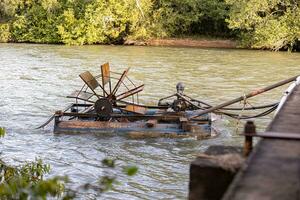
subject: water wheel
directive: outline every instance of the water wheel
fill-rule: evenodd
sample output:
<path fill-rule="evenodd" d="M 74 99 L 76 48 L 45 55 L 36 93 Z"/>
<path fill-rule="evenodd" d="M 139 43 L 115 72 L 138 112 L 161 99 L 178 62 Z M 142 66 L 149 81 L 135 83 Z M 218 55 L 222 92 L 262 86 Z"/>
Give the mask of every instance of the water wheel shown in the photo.
<path fill-rule="evenodd" d="M 142 91 L 144 87 L 144 84 L 140 85 L 136 85 L 128 76 L 129 68 L 123 71 L 123 73 L 118 73 L 110 71 L 109 63 L 106 63 L 100 66 L 101 74 L 97 76 L 93 76 L 89 71 L 87 71 L 79 75 L 84 82 L 85 83 L 80 90 L 75 91 L 73 94 L 68 96 L 70 98 L 76 98 L 76 104 L 78 100 L 82 101 L 85 103 L 92 103 L 92 109 L 99 115 L 101 119 L 107 120 L 111 117 L 109 117 L 113 111 L 113 108 L 118 108 L 120 109 L 129 107 L 136 108 L 131 106 L 139 104 L 138 93 Z M 128 111 L 134 112 L 136 110 L 132 109 Z"/>

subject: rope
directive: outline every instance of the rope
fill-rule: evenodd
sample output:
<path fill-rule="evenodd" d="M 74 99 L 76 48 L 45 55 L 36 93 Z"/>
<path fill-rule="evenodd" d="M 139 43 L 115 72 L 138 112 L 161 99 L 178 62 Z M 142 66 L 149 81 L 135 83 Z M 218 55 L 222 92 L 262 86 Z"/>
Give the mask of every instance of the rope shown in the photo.
<path fill-rule="evenodd" d="M 246 108 L 243 110 L 257 110 L 261 109 L 270 108 L 275 106 L 278 105 L 278 102 L 270 104 L 259 106 L 251 106 L 251 108 Z M 222 110 L 240 110 L 243 108 L 222 108 Z"/>
<path fill-rule="evenodd" d="M 272 107 L 271 108 L 256 115 L 251 116 L 245 115 L 239 115 L 234 113 L 222 112 L 216 113 L 218 114 L 222 114 L 236 119 L 240 118 L 238 119 L 250 119 L 254 118 L 263 117 L 271 113 L 275 110 L 276 110 L 276 109 L 278 105 L 278 103 Z"/>
<path fill-rule="evenodd" d="M 245 93 L 243 96 L 244 97 L 242 101 L 239 103 L 243 103 L 243 106 L 240 108 L 223 108 L 218 111 L 213 112 L 216 114 L 225 115 L 235 119 L 241 120 L 250 119 L 254 118 L 263 117 L 273 112 L 278 107 L 279 103 L 279 102 L 264 105 L 260 106 L 253 106 L 246 97 Z M 247 115 L 243 115 L 243 112 L 246 110 L 258 110 L 267 109 L 268 107 L 269 109 L 262 112 L 258 114 L 251 116 Z M 203 108 L 203 109 L 207 109 L 211 107 L 213 107 L 212 106 L 205 102 L 196 100 L 197 99 L 192 99 L 192 101 L 195 101 L 207 105 L 208 106 Z M 239 114 L 222 111 L 223 110 L 228 110 L 237 111 L 241 111 Z M 246 107 L 246 105 L 248 105 L 251 107 Z M 239 123 L 240 122 L 236 123 L 239 124 Z"/>
<path fill-rule="evenodd" d="M 243 106 L 240 113 L 238 114 L 235 113 L 221 112 L 220 111 L 216 114 L 222 114 L 228 116 L 237 120 L 236 125 L 236 132 L 237 134 L 239 130 L 240 120 L 244 120 L 249 119 L 263 117 L 267 115 L 268 115 L 274 111 L 275 111 L 279 104 L 280 103 L 269 104 L 271 105 L 265 106 L 263 107 L 266 108 L 270 108 L 262 112 L 255 115 L 250 116 L 246 115 L 243 115 L 244 110 L 246 110 L 246 106 L 247 104 L 251 106 L 254 108 L 247 100 L 244 95 L 243 102 Z"/>
<path fill-rule="evenodd" d="M 241 111 L 238 116 L 236 126 L 236 133 L 240 132 L 239 131 L 240 120 L 242 116 L 242 114 L 247 104 L 247 98 L 245 93 L 243 96 L 243 106 Z"/>
<path fill-rule="evenodd" d="M 277 106 L 275 106 L 263 112 L 256 115 L 251 116 L 247 116 L 245 115 L 239 118 L 242 119 L 249 119 L 262 117 L 267 115 L 271 113 L 275 110 L 276 110 Z M 234 114 L 224 114 L 226 115 L 233 118 L 236 118 L 236 115 Z"/>

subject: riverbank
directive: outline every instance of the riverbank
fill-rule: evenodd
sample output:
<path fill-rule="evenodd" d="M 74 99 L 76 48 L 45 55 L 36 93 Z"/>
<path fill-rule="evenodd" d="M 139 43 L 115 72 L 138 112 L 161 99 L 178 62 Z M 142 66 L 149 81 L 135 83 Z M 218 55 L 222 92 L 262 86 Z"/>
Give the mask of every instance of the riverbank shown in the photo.
<path fill-rule="evenodd" d="M 148 46 L 165 46 L 184 47 L 189 47 L 210 48 L 237 48 L 237 42 L 233 40 L 227 39 L 203 39 L 183 38 L 170 38 L 166 39 L 152 39 L 145 41 L 140 41 L 128 40 L 124 42 L 124 45 Z"/>
<path fill-rule="evenodd" d="M 117 45 L 136 46 L 156 46 L 167 47 L 171 46 L 176 47 L 188 47 L 209 48 L 228 48 L 232 49 L 236 48 L 240 48 L 237 41 L 228 39 L 218 39 L 202 38 L 198 39 L 190 38 L 169 38 L 165 39 L 152 39 L 144 41 L 132 40 L 127 40 L 123 43 Z M 27 43 L 30 44 L 44 44 L 42 43 Z M 56 45 L 60 45 L 62 44 L 58 44 Z"/>

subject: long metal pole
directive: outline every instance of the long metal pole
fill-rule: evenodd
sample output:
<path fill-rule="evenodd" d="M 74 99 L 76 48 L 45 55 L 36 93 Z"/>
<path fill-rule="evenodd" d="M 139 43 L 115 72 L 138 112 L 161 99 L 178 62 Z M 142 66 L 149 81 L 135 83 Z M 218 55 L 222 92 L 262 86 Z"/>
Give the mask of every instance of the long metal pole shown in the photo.
<path fill-rule="evenodd" d="M 195 111 L 195 114 L 191 117 L 189 118 L 194 118 L 199 116 L 205 114 L 212 112 L 221 108 L 225 107 L 243 100 L 244 98 L 248 98 L 253 97 L 257 95 L 268 91 L 273 89 L 291 82 L 296 80 L 299 75 L 287 79 L 274 84 L 261 89 L 255 90 L 243 96 L 241 96 L 232 100 L 229 101 L 216 106 L 214 106 L 205 110 L 199 110 Z"/>

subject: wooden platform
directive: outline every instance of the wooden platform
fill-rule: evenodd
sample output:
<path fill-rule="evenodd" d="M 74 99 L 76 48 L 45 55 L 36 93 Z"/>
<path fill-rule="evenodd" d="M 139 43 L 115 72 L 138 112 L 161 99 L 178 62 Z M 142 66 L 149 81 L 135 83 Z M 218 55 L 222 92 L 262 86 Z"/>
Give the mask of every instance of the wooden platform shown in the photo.
<path fill-rule="evenodd" d="M 264 138 L 257 145 L 241 171 L 238 174 L 223 198 L 225 200 L 283 200 L 296 200 L 300 199 L 300 139 L 282 139 Z M 300 134 L 300 86 L 296 86 L 294 90 L 290 95 L 280 111 L 271 123 L 266 131 L 284 133 Z"/>

